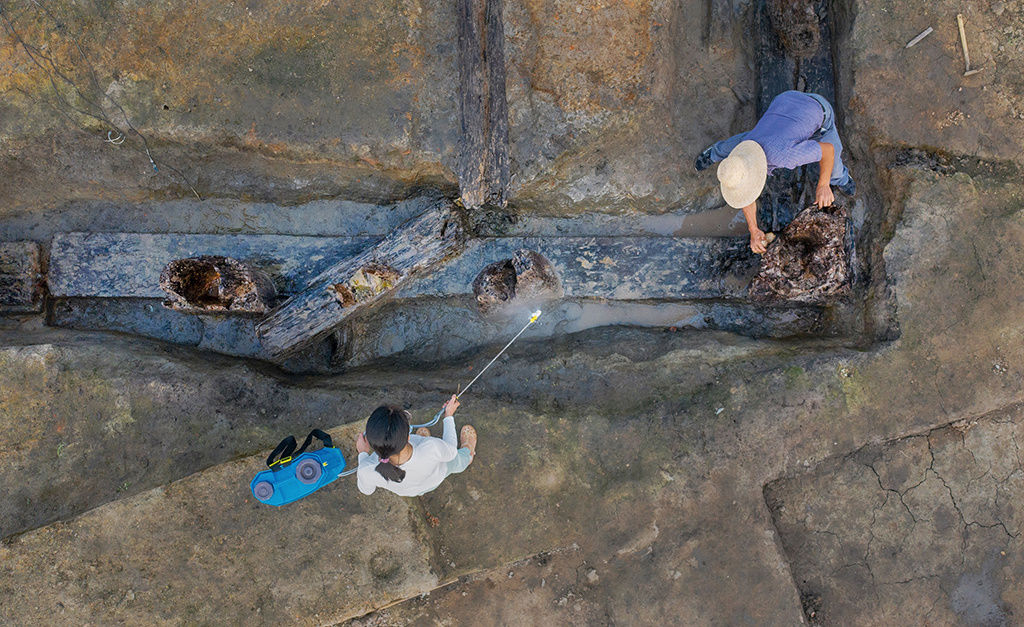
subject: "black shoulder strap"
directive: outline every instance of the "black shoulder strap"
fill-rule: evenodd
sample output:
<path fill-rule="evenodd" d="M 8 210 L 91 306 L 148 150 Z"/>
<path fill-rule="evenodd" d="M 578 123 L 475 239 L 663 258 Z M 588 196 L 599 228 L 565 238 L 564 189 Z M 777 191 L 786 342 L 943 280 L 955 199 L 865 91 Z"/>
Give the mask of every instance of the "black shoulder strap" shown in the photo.
<path fill-rule="evenodd" d="M 319 429 L 313 429 L 307 436 L 303 444 L 294 454 L 296 456 L 304 452 L 311 443 L 313 438 L 315 437 L 320 440 L 325 448 L 333 448 L 333 442 L 331 436 L 325 432 Z"/>
<path fill-rule="evenodd" d="M 295 450 L 296 442 L 294 436 L 290 435 L 281 441 L 268 457 L 266 461 L 268 467 L 274 471 L 279 470 L 278 463 L 290 461 L 292 455 Z"/>

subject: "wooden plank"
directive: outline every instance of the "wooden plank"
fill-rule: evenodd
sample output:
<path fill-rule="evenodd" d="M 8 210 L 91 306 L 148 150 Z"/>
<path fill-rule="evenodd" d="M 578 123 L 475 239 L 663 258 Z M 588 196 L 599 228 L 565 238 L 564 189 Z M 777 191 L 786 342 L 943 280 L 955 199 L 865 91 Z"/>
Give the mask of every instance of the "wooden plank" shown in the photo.
<path fill-rule="evenodd" d="M 485 45 L 484 58 L 487 69 L 488 151 L 488 190 L 485 204 L 501 208 L 506 206 L 510 178 L 509 167 L 509 127 L 506 94 L 506 71 L 504 51 L 503 8 L 503 0 L 486 0 L 485 13 Z"/>
<path fill-rule="evenodd" d="M 0 313 L 32 313 L 41 311 L 44 291 L 40 250 L 37 243 L 25 241 L 19 242 L 0 242 Z"/>
<path fill-rule="evenodd" d="M 450 203 L 444 202 L 399 227 L 378 244 L 354 257 L 341 261 L 320 274 L 306 290 L 282 304 L 257 325 L 257 331 L 266 350 L 274 356 L 282 356 L 303 346 L 328 333 L 354 312 L 384 297 L 417 273 L 424 271 L 461 252 L 464 241 L 463 229 Z"/>
<path fill-rule="evenodd" d="M 505 89 L 506 74 L 505 69 L 502 0 L 458 0 L 458 60 L 459 64 L 461 136 L 458 170 L 461 199 L 464 206 L 473 209 L 483 206 L 505 207 L 509 183 L 509 150 L 507 105 Z"/>
<path fill-rule="evenodd" d="M 487 181 L 487 140 L 485 111 L 486 107 L 486 81 L 484 71 L 482 44 L 478 17 L 481 13 L 482 0 L 458 0 L 458 58 L 459 68 L 461 132 L 458 171 L 461 199 L 467 209 L 481 206 L 486 195 Z"/>
<path fill-rule="evenodd" d="M 566 298 L 592 298 L 614 300 L 660 301 L 682 301 L 724 299 L 745 300 L 747 287 L 757 268 L 758 258 L 750 252 L 745 238 L 590 237 L 510 237 L 473 240 L 459 257 L 432 274 L 415 280 L 400 288 L 394 298 L 441 297 L 472 293 L 473 280 L 488 264 L 511 257 L 517 249 L 533 250 L 544 256 L 551 264 L 564 290 Z"/>
<path fill-rule="evenodd" d="M 167 295 L 159 287 L 159 274 L 169 261 L 202 255 L 225 255 L 250 264 L 268 273 L 273 279 L 279 293 L 290 294 L 303 290 L 313 278 L 340 258 L 354 255 L 380 240 L 376 237 L 346 237 L 334 238 L 270 235 L 159 234 L 137 233 L 58 233 L 52 239 L 50 271 L 51 294 L 56 297 L 163 298 Z"/>

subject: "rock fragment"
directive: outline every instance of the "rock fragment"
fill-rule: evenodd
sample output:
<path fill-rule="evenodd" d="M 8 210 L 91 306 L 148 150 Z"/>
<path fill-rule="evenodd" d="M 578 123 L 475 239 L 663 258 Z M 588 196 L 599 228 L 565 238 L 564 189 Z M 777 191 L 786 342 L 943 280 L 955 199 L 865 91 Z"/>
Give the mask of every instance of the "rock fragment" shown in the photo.
<path fill-rule="evenodd" d="M 160 286 L 170 297 L 163 303 L 165 307 L 187 313 L 229 312 L 233 313 L 264 314 L 270 310 L 276 297 L 276 291 L 270 278 L 264 273 L 231 257 L 219 256 L 201 256 L 171 261 L 160 274 Z"/>
<path fill-rule="evenodd" d="M 812 206 L 801 212 L 779 235 L 762 257 L 761 266 L 748 291 L 752 299 L 765 301 L 780 300 L 819 304 L 850 293 L 850 259 L 845 243 L 847 216 L 845 209 L 837 205 L 822 209 Z"/>

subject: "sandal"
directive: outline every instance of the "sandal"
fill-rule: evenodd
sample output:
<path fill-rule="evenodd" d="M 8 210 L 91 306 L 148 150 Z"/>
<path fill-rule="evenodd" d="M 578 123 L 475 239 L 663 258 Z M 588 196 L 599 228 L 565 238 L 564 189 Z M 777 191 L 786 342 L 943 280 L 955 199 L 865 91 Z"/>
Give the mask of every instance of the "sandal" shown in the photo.
<path fill-rule="evenodd" d="M 464 425 L 460 431 L 460 437 L 462 445 L 470 450 L 471 459 L 476 457 L 475 456 L 477 441 L 477 434 L 475 428 L 469 425 Z"/>

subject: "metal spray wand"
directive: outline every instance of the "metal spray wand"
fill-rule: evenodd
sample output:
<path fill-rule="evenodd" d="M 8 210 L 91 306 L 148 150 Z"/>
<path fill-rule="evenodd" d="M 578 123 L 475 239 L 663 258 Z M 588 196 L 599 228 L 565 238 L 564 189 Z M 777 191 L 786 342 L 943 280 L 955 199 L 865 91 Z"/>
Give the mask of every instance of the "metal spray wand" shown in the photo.
<path fill-rule="evenodd" d="M 529 321 L 526 324 L 484 367 L 470 382 L 470 383 L 455 396 L 460 399 L 469 389 L 483 374 L 527 329 L 531 325 L 537 321 L 542 313 L 540 309 L 531 314 Z M 439 422 L 444 412 L 444 407 L 442 407 L 430 422 L 417 425 L 410 425 L 410 431 L 423 427 L 431 427 Z M 358 464 L 357 466 L 339 473 L 339 478 L 353 474 L 358 471 Z"/>
<path fill-rule="evenodd" d="M 456 398 L 461 398 L 469 389 L 488 369 L 527 329 L 531 325 L 537 321 L 542 313 L 541 310 L 534 311 L 526 324 L 484 367 L 467 385 L 464 389 L 457 393 Z M 418 425 L 411 425 L 411 430 L 423 427 L 430 427 L 438 423 L 444 411 L 443 407 L 433 418 L 430 422 Z"/>

